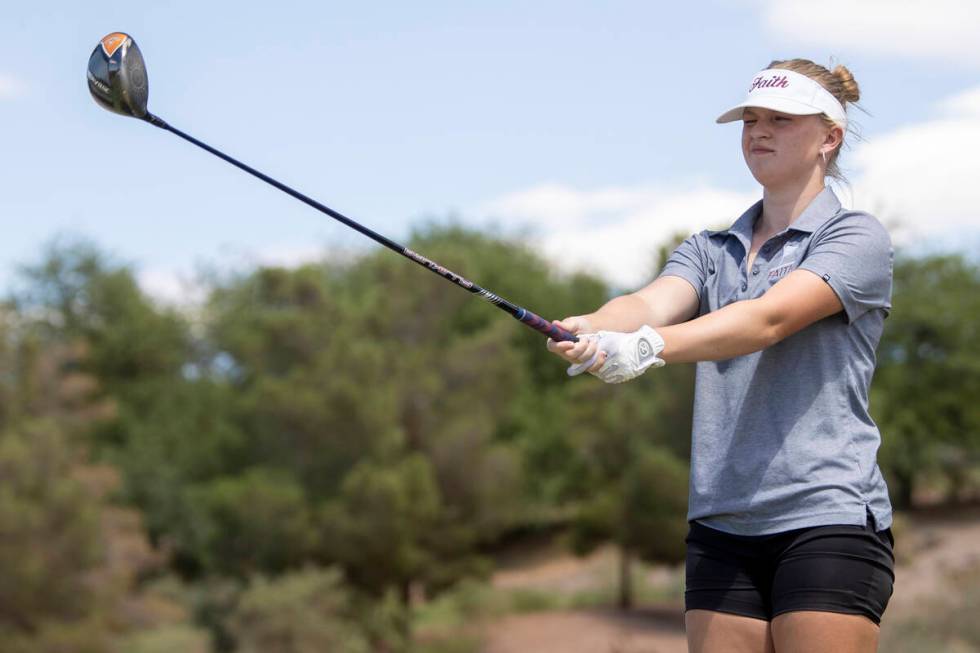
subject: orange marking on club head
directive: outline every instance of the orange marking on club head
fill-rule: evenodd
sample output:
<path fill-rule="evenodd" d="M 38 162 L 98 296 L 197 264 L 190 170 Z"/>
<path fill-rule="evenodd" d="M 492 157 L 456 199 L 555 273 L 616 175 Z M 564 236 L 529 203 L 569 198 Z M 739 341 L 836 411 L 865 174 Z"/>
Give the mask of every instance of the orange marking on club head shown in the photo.
<path fill-rule="evenodd" d="M 118 32 L 106 35 L 101 41 L 102 46 L 108 57 L 110 57 L 124 44 L 129 37 L 127 34 Z"/>

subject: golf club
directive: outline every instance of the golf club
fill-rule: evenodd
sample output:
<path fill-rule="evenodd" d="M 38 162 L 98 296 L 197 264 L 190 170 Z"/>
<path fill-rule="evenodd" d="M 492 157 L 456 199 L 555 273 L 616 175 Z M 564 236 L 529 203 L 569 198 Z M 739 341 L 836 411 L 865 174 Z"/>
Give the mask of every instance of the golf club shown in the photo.
<path fill-rule="evenodd" d="M 107 110 L 123 115 L 141 119 L 155 126 L 173 133 L 258 178 L 439 275 L 457 285 L 483 298 L 525 324 L 557 341 L 578 341 L 576 336 L 533 313 L 502 298 L 423 256 L 358 223 L 351 219 L 179 130 L 147 111 L 148 83 L 143 57 L 135 41 L 127 33 L 115 32 L 103 37 L 90 56 L 87 73 L 88 87 L 95 101 Z"/>

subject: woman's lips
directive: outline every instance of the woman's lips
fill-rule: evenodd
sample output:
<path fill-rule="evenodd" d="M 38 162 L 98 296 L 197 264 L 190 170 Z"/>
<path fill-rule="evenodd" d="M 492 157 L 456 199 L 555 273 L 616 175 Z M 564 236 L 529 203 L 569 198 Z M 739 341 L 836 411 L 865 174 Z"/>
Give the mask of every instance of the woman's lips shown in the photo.
<path fill-rule="evenodd" d="M 756 147 L 757 148 L 752 148 L 751 147 L 750 152 L 754 154 L 758 154 L 771 153 L 775 151 L 771 149 Z"/>

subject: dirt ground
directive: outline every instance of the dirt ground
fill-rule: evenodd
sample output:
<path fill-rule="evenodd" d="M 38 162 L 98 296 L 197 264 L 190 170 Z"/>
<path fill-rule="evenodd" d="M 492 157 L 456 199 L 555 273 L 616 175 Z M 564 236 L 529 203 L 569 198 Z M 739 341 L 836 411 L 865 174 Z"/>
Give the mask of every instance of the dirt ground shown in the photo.
<path fill-rule="evenodd" d="M 482 653 L 680 653 L 686 652 L 682 603 L 674 602 L 654 607 L 645 607 L 628 614 L 609 609 L 548 612 L 508 616 L 489 625 L 484 634 Z M 980 508 L 908 515 L 897 536 L 896 555 L 898 561 L 894 594 L 883 621 L 882 628 L 911 614 L 918 602 L 942 596 L 948 579 L 967 570 L 980 567 Z M 494 576 L 494 585 L 503 588 L 531 588 L 572 592 L 586 590 L 615 576 L 615 553 L 605 548 L 584 559 L 567 556 L 548 556 L 543 559 L 532 559 L 526 564 L 511 564 Z M 648 582 L 666 587 L 676 582 L 681 569 L 652 569 L 648 575 Z"/>
<path fill-rule="evenodd" d="M 613 611 L 597 610 L 532 614 L 508 617 L 494 624 L 485 641 L 483 653 L 580 653 L 670 653 L 687 651 L 682 612 L 678 610 L 655 613 L 647 610 L 626 614 Z"/>
<path fill-rule="evenodd" d="M 960 510 L 950 509 L 932 513 L 925 512 L 908 518 L 908 526 L 906 532 L 898 534 L 896 544 L 896 557 L 897 561 L 895 589 L 883 622 L 887 626 L 888 619 L 897 619 L 912 613 L 921 601 L 944 597 L 949 578 L 954 578 L 967 570 L 980 568 L 980 507 Z"/>

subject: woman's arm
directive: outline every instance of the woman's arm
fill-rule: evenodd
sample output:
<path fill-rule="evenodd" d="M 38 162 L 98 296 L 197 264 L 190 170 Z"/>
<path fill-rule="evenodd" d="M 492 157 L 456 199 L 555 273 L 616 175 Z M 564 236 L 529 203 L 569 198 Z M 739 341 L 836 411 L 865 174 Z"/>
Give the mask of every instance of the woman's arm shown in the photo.
<path fill-rule="evenodd" d="M 632 332 L 644 325 L 659 327 L 689 320 L 698 312 L 699 300 L 691 284 L 679 277 L 665 276 L 657 279 L 639 291 L 612 299 L 596 311 L 587 315 L 569 317 L 555 323 L 573 333 L 593 333 L 600 330 L 609 331 Z M 576 343 L 558 343 L 548 340 L 548 349 L 561 355 L 571 362 L 590 359 L 595 349 L 595 341 L 583 339 Z"/>
<path fill-rule="evenodd" d="M 656 327 L 664 342 L 664 348 L 657 355 L 668 363 L 678 363 L 728 359 L 766 349 L 816 321 L 843 311 L 843 306 L 838 296 L 828 283 L 809 270 L 795 270 L 758 298 L 736 302 L 718 310 L 686 322 Z M 598 347 L 597 340 L 583 340 L 578 343 L 549 343 L 549 348 L 573 363 L 590 360 Z M 625 321 L 636 317 L 636 312 L 627 312 L 631 305 L 639 312 L 639 304 L 620 303 L 615 309 L 624 313 L 619 322 L 635 330 L 641 327 Z M 606 357 L 601 351 L 588 371 L 595 372 L 605 363 Z M 612 301 L 594 314 L 603 320 L 614 313 L 606 312 Z M 688 286 L 693 296 L 693 289 L 681 279 L 676 280 Z"/>
<path fill-rule="evenodd" d="M 673 276 L 665 276 L 657 279 L 639 291 L 613 299 L 594 313 L 587 317 L 597 330 L 618 331 L 634 331 L 644 325 L 659 327 L 683 322 L 692 318 L 698 313 L 699 299 L 690 283 L 679 277 Z M 632 328 L 609 328 L 617 324 Z"/>
<path fill-rule="evenodd" d="M 796 270 L 777 283 L 759 298 L 736 302 L 718 310 L 685 323 L 656 329 L 664 339 L 665 347 L 658 355 L 668 363 L 691 362 L 726 359 L 755 352 L 771 346 L 811 324 L 843 310 L 842 303 L 830 285 L 814 273 L 804 270 Z M 600 367 L 605 358 L 600 355 L 596 365 Z"/>

